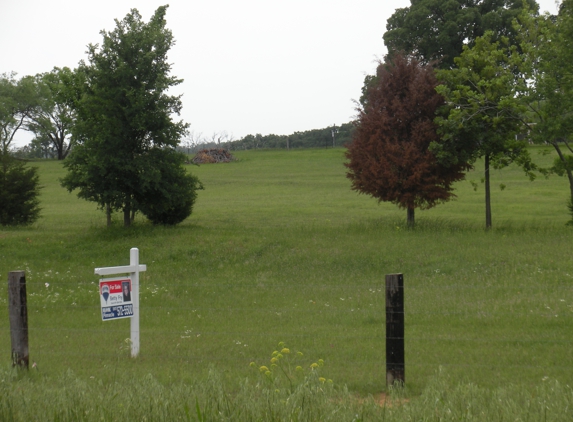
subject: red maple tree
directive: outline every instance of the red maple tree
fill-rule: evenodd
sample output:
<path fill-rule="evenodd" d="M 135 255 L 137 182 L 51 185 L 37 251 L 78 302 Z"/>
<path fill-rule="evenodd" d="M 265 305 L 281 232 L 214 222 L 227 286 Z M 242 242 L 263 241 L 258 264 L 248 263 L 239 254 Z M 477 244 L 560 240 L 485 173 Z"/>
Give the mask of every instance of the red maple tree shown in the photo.
<path fill-rule="evenodd" d="M 346 157 L 347 176 L 352 182 L 352 189 L 384 201 L 392 202 L 407 210 L 407 220 L 409 227 L 414 224 L 414 208 L 427 209 L 454 197 L 452 184 L 464 177 L 464 173 L 470 166 L 464 163 L 448 167 L 439 164 L 429 148 L 431 142 L 441 142 L 434 119 L 439 108 L 444 105 L 444 98 L 434 90 L 438 83 L 431 65 L 422 65 L 414 58 L 402 55 L 395 55 L 391 62 L 379 63 L 376 75 L 366 87 L 362 105 L 358 109 L 356 128 L 352 142 L 347 146 Z"/>

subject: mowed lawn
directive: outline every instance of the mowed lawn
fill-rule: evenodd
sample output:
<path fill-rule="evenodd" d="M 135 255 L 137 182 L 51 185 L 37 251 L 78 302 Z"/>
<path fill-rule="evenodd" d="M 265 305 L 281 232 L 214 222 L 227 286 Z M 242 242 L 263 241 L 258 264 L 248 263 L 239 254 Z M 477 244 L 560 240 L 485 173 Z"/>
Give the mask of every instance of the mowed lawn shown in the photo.
<path fill-rule="evenodd" d="M 573 227 L 567 227 L 567 180 L 556 176 L 529 181 L 518 168 L 497 169 L 492 175 L 493 230 L 484 232 L 484 193 L 481 162 L 456 188 L 457 199 L 428 211 L 416 211 L 417 228 L 408 231 L 405 226 L 406 211 L 352 191 L 345 175 L 343 149 L 309 150 L 235 152 L 238 162 L 187 167 L 204 183 L 191 217 L 178 227 L 154 227 L 140 217 L 132 228 L 122 228 L 119 213 L 113 228 L 106 228 L 104 212 L 61 188 L 57 180 L 65 174 L 61 163 L 54 161 L 31 163 L 41 169 L 43 218 L 28 228 L 3 228 L 0 232 L 0 269 L 5 280 L 11 270 L 27 271 L 31 360 L 46 377 L 56 377 L 70 370 L 81 380 L 100 380 L 104 386 L 120 372 L 142 377 L 149 373 L 164 383 L 198 379 L 214 367 L 231 386 L 257 373 L 249 364 L 265 365 L 280 341 L 304 353 L 305 365 L 324 358 L 323 375 L 359 394 L 375 394 L 385 390 L 385 274 L 404 273 L 405 283 L 406 335 L 406 383 L 414 395 L 423 390 L 436 371 L 443 370 L 453 379 L 490 388 L 508 384 L 532 387 L 549 380 L 573 384 Z M 129 320 L 101 322 L 95 267 L 127 265 L 131 247 L 137 247 L 147 271 L 141 275 L 141 353 L 138 359 L 129 359 Z M 0 296 L 0 362 L 10 366 L 10 340 L 6 288 Z M 534 160 L 547 165 L 553 158 L 533 149 Z M 469 180 L 478 182 L 475 192 Z"/>

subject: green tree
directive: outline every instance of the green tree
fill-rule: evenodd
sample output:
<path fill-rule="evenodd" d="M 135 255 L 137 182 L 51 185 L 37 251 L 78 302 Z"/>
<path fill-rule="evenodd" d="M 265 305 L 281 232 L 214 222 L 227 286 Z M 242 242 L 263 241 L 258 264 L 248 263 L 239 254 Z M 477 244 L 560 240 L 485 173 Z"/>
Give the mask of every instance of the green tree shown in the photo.
<path fill-rule="evenodd" d="M 454 59 L 462 53 L 463 46 L 467 44 L 472 45 L 477 37 L 484 35 L 487 30 L 491 31 L 494 41 L 503 35 L 512 39 L 515 35 L 513 21 L 520 13 L 524 4 L 524 0 L 491 0 L 486 1 L 470 0 L 411 0 L 411 6 L 397 9 L 387 22 L 387 31 L 383 36 L 385 44 L 390 54 L 401 51 L 415 55 L 423 63 L 429 63 L 433 61 L 438 61 L 441 68 L 450 68 L 454 66 Z M 535 0 L 525 0 L 529 9 L 537 12 L 538 6 Z"/>
<path fill-rule="evenodd" d="M 568 177 L 570 192 L 568 203 L 571 208 L 573 204 L 573 149 L 571 143 L 573 131 L 573 80 L 571 72 L 571 63 L 573 63 L 573 52 L 571 48 L 573 41 L 573 0 L 562 1 L 558 17 L 546 15 L 536 17 L 526 13 L 522 14 L 516 27 L 521 32 L 520 44 L 526 59 L 526 78 L 528 82 L 526 94 L 523 98 L 523 103 L 527 108 L 529 125 L 527 133 L 529 139 L 536 143 L 551 145 L 558 155 L 551 169 L 553 173 Z M 568 224 L 573 224 L 573 219 Z"/>
<path fill-rule="evenodd" d="M 7 154 L 11 143 L 17 131 L 24 128 L 27 115 L 38 103 L 38 99 L 33 78 L 25 77 L 17 80 L 15 73 L 0 75 L 0 149 L 2 154 Z"/>
<path fill-rule="evenodd" d="M 13 225 L 23 225 L 30 224 L 36 221 L 40 215 L 39 198 L 40 187 L 39 182 L 38 169 L 34 167 L 26 167 L 24 162 L 12 157 L 8 154 L 0 153 L 0 225 L 4 226 Z"/>
<path fill-rule="evenodd" d="M 366 104 L 360 108 L 352 143 L 347 146 L 346 157 L 349 161 L 345 165 L 349 169 L 347 176 L 352 182 L 352 189 L 384 201 L 392 202 L 407 210 L 407 221 L 409 226 L 414 226 L 414 208 L 428 209 L 453 197 L 452 183 L 464 177 L 463 170 L 468 166 L 461 161 L 451 165 L 441 165 L 429 149 L 430 143 L 440 143 L 434 118 L 437 112 L 444 104 L 444 98 L 435 91 L 437 83 L 433 67 L 429 65 L 423 66 L 415 59 L 396 55 L 391 62 L 380 63 L 377 69 L 377 84 L 368 89 Z"/>
<path fill-rule="evenodd" d="M 72 146 L 71 137 L 71 131 L 75 118 L 73 107 L 75 93 L 74 86 L 78 77 L 75 72 L 66 67 L 61 69 L 55 68 L 50 72 L 38 75 L 34 78 L 36 85 L 38 104 L 27 112 L 26 129 L 34 133 L 40 145 L 44 145 L 47 140 L 56 152 L 57 160 L 63 160 L 68 154 Z"/>
<path fill-rule="evenodd" d="M 70 191 L 78 189 L 78 196 L 94 202 L 107 211 L 109 225 L 111 211 L 123 211 L 124 226 L 129 226 L 137 210 L 149 209 L 157 200 L 152 196 L 161 186 L 162 198 L 168 198 L 170 194 L 193 197 L 195 183 L 184 183 L 188 192 L 170 191 L 170 185 L 160 179 L 164 173 L 172 177 L 174 173 L 166 171 L 168 164 L 179 165 L 172 156 L 178 154 L 175 149 L 186 132 L 187 125 L 181 121 L 174 122 L 171 116 L 180 112 L 181 106 L 180 96 L 168 96 L 167 91 L 183 81 L 170 75 L 171 66 L 167 60 L 167 52 L 174 43 L 171 31 L 166 28 L 165 15 L 167 6 L 160 6 L 147 24 L 143 22 L 138 11 L 134 9 L 121 21 L 116 20 L 116 28 L 110 32 L 102 31 L 103 41 L 101 46 L 88 45 L 88 63 L 81 62 L 78 71 L 85 75 L 85 83 L 79 100 L 74 103 L 76 122 L 73 129 L 73 135 L 77 144 L 64 163 L 69 173 L 62 179 L 62 185 Z"/>
<path fill-rule="evenodd" d="M 492 227 L 490 175 L 490 167 L 501 168 L 514 162 L 520 165 L 532 180 L 534 167 L 526 147 L 526 142 L 517 140 L 515 136 L 523 130 L 524 109 L 519 99 L 526 90 L 526 81 L 522 74 L 523 56 L 514 45 L 509 45 L 509 40 L 504 36 L 500 41 L 492 42 L 494 34 L 488 31 L 483 37 L 477 38 L 473 47 L 465 47 L 461 56 L 455 59 L 456 68 L 438 71 L 438 78 L 444 84 L 437 86 L 437 91 L 445 97 L 446 101 L 451 107 L 446 117 L 438 116 L 436 120 L 440 127 L 442 142 L 432 144 L 431 148 L 441 162 L 448 165 L 463 162 L 473 163 L 480 157 L 484 157 L 485 209 L 487 230 Z"/>

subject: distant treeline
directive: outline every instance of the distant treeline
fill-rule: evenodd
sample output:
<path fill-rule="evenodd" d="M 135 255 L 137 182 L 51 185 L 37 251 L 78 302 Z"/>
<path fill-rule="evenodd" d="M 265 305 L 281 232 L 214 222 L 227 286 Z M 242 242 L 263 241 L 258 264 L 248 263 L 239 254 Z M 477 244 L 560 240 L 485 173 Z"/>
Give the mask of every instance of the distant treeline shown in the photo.
<path fill-rule="evenodd" d="M 225 148 L 231 150 L 266 149 L 283 149 L 306 148 L 325 148 L 340 147 L 351 141 L 353 131 L 354 127 L 352 123 L 346 123 L 339 126 L 333 126 L 321 129 L 316 129 L 294 133 L 289 135 L 277 135 L 273 134 L 265 135 L 258 134 L 254 135 L 250 134 L 238 140 L 231 140 L 221 137 L 217 140 L 198 142 L 193 145 L 183 142 L 180 148 L 185 152 L 192 153 L 205 148 Z"/>
<path fill-rule="evenodd" d="M 254 135 L 250 134 L 239 140 L 230 142 L 229 148 L 233 150 L 268 148 L 289 149 L 297 148 L 338 147 L 350 142 L 354 126 L 350 123 L 346 123 L 339 126 L 333 126 L 321 129 L 317 129 L 300 132 L 295 132 L 290 135 L 277 135 L 273 134 L 265 135 L 258 134 Z"/>

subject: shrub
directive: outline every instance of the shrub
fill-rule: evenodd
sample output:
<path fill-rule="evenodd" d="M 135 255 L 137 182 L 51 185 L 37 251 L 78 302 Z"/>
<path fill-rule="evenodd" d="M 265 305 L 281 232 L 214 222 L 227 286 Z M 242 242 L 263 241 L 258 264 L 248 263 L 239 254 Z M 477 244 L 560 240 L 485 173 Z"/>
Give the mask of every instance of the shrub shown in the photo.
<path fill-rule="evenodd" d="M 204 188 L 197 177 L 187 173 L 182 164 L 184 157 L 180 154 L 167 150 L 154 150 L 152 154 L 155 161 L 155 168 L 152 169 L 148 179 L 148 184 L 144 187 L 138 200 L 140 210 L 153 224 L 174 225 L 179 224 L 191 215 L 193 206 L 197 197 L 197 191 Z"/>
<path fill-rule="evenodd" d="M 33 223 L 39 218 L 40 212 L 39 201 L 38 197 L 40 189 L 38 171 L 36 167 L 26 167 L 24 162 L 14 158 L 7 154 L 0 154 L 0 223 L 2 226 L 15 225 L 24 225 Z"/>

